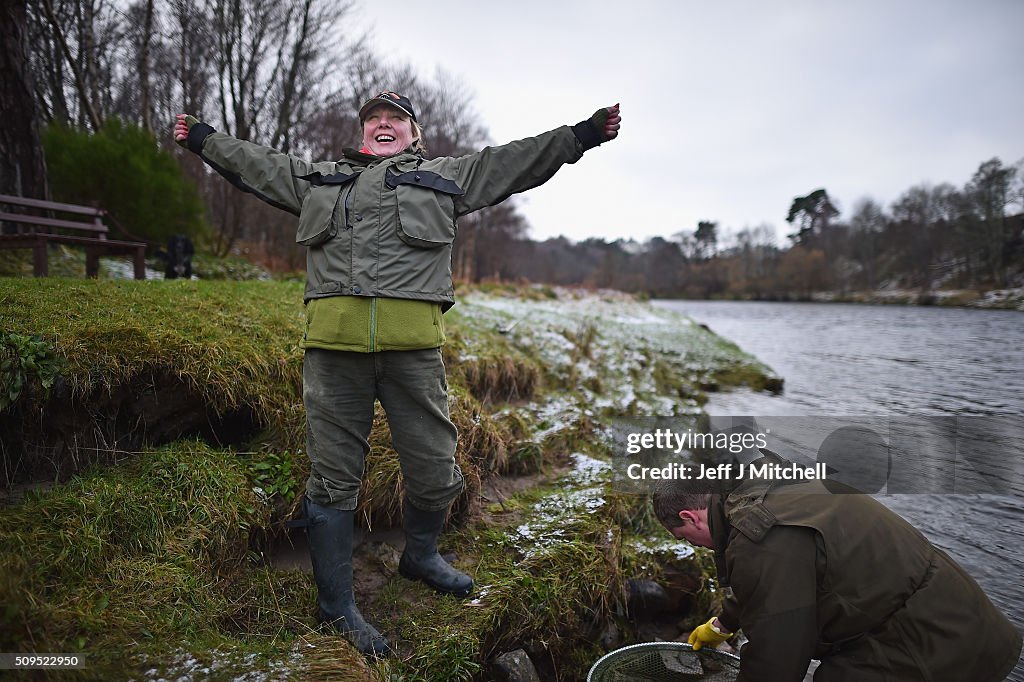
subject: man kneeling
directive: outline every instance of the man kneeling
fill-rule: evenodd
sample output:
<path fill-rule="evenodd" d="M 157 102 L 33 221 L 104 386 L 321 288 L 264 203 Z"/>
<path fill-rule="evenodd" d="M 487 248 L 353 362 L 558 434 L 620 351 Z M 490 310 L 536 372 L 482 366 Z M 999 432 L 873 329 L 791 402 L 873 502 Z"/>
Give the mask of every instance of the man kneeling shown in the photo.
<path fill-rule="evenodd" d="M 741 627 L 749 641 L 742 649 L 740 681 L 802 681 L 812 658 L 821 660 L 814 681 L 956 681 L 993 682 L 1004 679 L 1016 664 L 1022 647 L 1021 635 L 978 586 L 947 554 L 933 545 L 911 525 L 871 497 L 830 481 L 790 482 L 748 479 L 723 482 L 723 487 L 710 492 L 705 481 L 669 480 L 660 482 L 653 495 L 655 514 L 673 537 L 714 550 L 719 583 L 733 591 L 720 614 L 694 630 L 689 639 L 694 648 L 719 645 Z M 782 462 L 775 454 L 763 450 L 767 462 Z"/>

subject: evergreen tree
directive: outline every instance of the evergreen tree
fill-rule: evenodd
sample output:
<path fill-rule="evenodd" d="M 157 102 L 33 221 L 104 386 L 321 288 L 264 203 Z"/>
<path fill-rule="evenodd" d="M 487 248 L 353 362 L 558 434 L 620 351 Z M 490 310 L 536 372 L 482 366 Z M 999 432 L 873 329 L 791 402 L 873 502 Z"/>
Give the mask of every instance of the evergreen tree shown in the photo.
<path fill-rule="evenodd" d="M 139 127 L 110 117 L 96 134 L 52 123 L 43 133 L 43 142 L 53 198 L 58 201 L 101 207 L 111 213 L 112 232 L 115 236 L 138 239 L 163 245 L 171 235 L 182 234 L 195 239 L 205 235 L 207 228 L 202 204 L 195 186 L 185 178 L 179 165 L 168 151 L 161 149 L 153 135 Z"/>

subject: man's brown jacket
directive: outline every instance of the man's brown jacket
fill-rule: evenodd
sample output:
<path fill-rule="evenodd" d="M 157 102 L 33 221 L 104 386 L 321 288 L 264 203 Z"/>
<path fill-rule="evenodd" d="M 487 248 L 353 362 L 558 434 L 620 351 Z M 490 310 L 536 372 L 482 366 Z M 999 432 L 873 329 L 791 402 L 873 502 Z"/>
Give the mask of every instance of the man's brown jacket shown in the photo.
<path fill-rule="evenodd" d="M 873 498 L 825 480 L 785 485 L 748 479 L 726 496 L 714 496 L 709 515 L 721 582 L 731 587 L 735 598 L 719 618 L 727 629 L 742 628 L 749 641 L 742 650 L 741 681 L 801 681 L 812 657 L 823 661 L 815 676 L 816 682 L 849 681 L 905 681 L 992 682 L 1005 679 L 1018 660 L 1022 644 L 1021 634 L 992 603 L 978 585 L 946 553 L 932 545 L 919 531 Z"/>

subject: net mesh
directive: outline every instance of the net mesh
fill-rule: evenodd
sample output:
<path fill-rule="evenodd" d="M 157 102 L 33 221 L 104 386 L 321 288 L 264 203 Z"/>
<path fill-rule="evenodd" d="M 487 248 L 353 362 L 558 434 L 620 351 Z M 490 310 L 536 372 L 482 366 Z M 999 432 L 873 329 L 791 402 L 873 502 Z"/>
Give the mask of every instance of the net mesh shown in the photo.
<path fill-rule="evenodd" d="M 592 668 L 587 678 L 588 682 L 691 682 L 699 680 L 706 682 L 733 682 L 739 673 L 739 658 L 733 655 L 706 648 L 696 653 L 689 644 L 674 642 L 654 642 L 626 647 L 609 653 L 599 660 Z"/>

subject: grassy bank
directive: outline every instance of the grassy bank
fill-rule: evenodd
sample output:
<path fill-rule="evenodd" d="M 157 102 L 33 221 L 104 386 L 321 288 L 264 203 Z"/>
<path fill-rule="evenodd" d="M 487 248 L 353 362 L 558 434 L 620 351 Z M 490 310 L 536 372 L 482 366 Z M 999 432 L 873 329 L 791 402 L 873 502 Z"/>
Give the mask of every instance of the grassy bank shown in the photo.
<path fill-rule="evenodd" d="M 453 419 L 461 432 L 457 458 L 468 482 L 442 543 L 475 578 L 479 592 L 467 603 L 438 596 L 395 575 L 396 550 L 385 543 L 367 542 L 359 551 L 359 567 L 381 577 L 359 594 L 364 613 L 394 640 L 401 657 L 369 666 L 344 641 L 315 631 L 312 577 L 300 571 L 272 569 L 266 559 L 273 541 L 283 540 L 307 471 L 301 403 L 301 284 L 274 282 L 109 281 L 0 279 L 0 344 L 7 400 L 0 412 L 0 431 L 9 501 L 0 511 L 0 651 L 86 652 L 88 669 L 67 673 L 67 679 L 239 678 L 259 670 L 264 679 L 424 680 L 492 678 L 491 661 L 506 650 L 525 648 L 546 679 L 577 679 L 608 645 L 625 643 L 638 635 L 628 612 L 627 578 L 650 578 L 674 586 L 684 600 L 677 620 L 701 618 L 710 599 L 707 557 L 666 544 L 642 499 L 615 491 L 607 462 L 612 447 L 606 424 L 617 416 L 698 416 L 706 391 L 741 384 L 763 389 L 779 381 L 740 350 L 682 317 L 618 294 L 494 287 L 466 291 L 446 318 L 451 340 L 445 349 Z M 401 478 L 383 414 L 376 414 L 359 517 L 376 531 L 399 522 Z"/>

